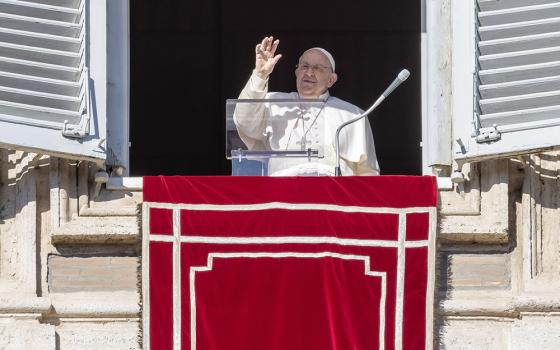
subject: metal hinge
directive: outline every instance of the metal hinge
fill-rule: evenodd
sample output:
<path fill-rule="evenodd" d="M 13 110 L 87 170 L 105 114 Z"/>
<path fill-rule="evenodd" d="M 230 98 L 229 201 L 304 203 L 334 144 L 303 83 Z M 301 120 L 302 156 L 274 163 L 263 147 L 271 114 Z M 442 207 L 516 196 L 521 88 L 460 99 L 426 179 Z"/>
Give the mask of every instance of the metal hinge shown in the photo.
<path fill-rule="evenodd" d="M 477 143 L 486 143 L 493 142 L 497 141 L 501 139 L 501 133 L 497 130 L 497 125 L 493 125 L 493 129 L 480 130 L 480 134 L 476 136 L 476 139 Z"/>

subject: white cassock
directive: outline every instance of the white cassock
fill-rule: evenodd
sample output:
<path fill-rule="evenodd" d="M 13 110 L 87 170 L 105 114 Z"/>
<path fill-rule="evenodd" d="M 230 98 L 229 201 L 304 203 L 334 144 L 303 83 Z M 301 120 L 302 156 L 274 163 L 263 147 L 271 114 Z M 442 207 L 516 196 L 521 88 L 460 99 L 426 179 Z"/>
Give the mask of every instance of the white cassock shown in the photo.
<path fill-rule="evenodd" d="M 234 118 L 239 135 L 249 150 L 268 150 L 277 151 L 314 149 L 322 148 L 324 158 L 271 158 L 268 164 L 268 174 L 274 176 L 286 176 L 318 174 L 323 175 L 333 175 L 336 164 L 335 131 L 341 124 L 363 113 L 361 109 L 349 103 L 332 96 L 327 92 L 318 98 L 326 102 L 303 108 L 293 105 L 280 102 L 275 103 L 274 99 L 300 99 L 298 93 L 268 92 L 268 80 L 263 80 L 253 73 L 240 95 L 238 99 L 271 99 L 267 104 L 238 104 Z M 367 117 L 343 128 L 340 134 L 341 171 L 343 175 L 379 175 L 379 167 L 376 156 L 372 132 Z"/>

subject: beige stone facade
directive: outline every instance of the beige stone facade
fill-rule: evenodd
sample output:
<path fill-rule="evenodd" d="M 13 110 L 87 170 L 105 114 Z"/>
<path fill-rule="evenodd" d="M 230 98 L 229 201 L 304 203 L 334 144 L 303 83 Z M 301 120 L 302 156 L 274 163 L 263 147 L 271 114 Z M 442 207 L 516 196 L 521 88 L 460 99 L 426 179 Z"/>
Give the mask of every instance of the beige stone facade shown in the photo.
<path fill-rule="evenodd" d="M 90 163 L 65 160 L 16 151 L 0 150 L 0 349 L 140 349 L 140 298 L 139 294 L 140 236 L 138 206 L 141 193 L 109 192 L 102 190 L 96 198 L 91 174 L 96 170 Z"/>
<path fill-rule="evenodd" d="M 449 349 L 556 349 L 560 347 L 559 279 L 560 239 L 560 155 L 556 153 L 528 155 L 508 160 L 488 161 L 471 166 L 467 183 L 452 191 L 440 192 L 440 218 L 438 256 L 439 260 L 438 283 L 437 328 L 440 348 Z"/>
<path fill-rule="evenodd" d="M 0 150 L 0 349 L 141 349 L 140 262 L 140 192 L 99 190 L 98 196 L 92 179 L 96 169 L 91 163 L 65 160 L 16 151 Z M 558 262 L 560 257 L 560 153 L 547 153 L 464 165 L 467 182 L 439 192 L 438 261 L 435 314 L 436 349 L 556 349 L 560 347 L 560 283 Z"/>

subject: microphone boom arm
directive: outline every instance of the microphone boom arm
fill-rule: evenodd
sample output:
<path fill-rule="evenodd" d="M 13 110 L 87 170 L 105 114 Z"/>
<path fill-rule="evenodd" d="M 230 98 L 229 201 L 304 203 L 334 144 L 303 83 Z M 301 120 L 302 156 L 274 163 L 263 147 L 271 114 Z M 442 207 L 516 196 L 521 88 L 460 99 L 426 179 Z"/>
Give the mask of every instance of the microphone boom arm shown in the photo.
<path fill-rule="evenodd" d="M 383 102 L 385 98 L 389 96 L 396 88 L 410 76 L 410 72 L 406 69 L 403 69 L 398 75 L 387 89 L 383 93 L 374 103 L 368 110 L 361 114 L 357 117 L 343 123 L 337 128 L 335 135 L 336 164 L 335 171 L 335 176 L 342 176 L 340 165 L 340 145 L 339 138 L 340 132 L 344 127 L 357 121 L 367 116 L 368 115 Z"/>

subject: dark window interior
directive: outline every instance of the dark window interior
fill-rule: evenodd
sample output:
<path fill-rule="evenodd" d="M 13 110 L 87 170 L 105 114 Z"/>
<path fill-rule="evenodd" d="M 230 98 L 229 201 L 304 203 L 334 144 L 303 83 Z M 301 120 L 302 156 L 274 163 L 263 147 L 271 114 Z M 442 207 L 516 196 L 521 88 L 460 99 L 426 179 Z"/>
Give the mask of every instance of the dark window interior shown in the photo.
<path fill-rule="evenodd" d="M 368 0 L 326 2 L 285 0 L 281 2 L 266 2 L 250 0 L 226 1 L 161 0 L 155 1 L 135 0 L 130 2 L 131 14 L 131 142 L 130 157 L 131 175 L 228 175 L 231 170 L 225 155 L 225 99 L 236 98 L 246 82 L 254 65 L 254 47 L 265 35 L 273 35 L 281 40 L 279 51 L 283 56 L 270 79 L 270 91 L 295 91 L 294 67 L 301 53 L 307 48 L 321 46 L 332 52 L 335 57 L 339 79 L 330 93 L 365 109 L 370 106 L 402 68 L 408 68 L 412 74 L 410 79 L 406 82 L 369 117 L 373 130 L 379 163 L 383 174 L 421 174 L 420 29 L 420 1 L 398 0 L 380 2 Z"/>

